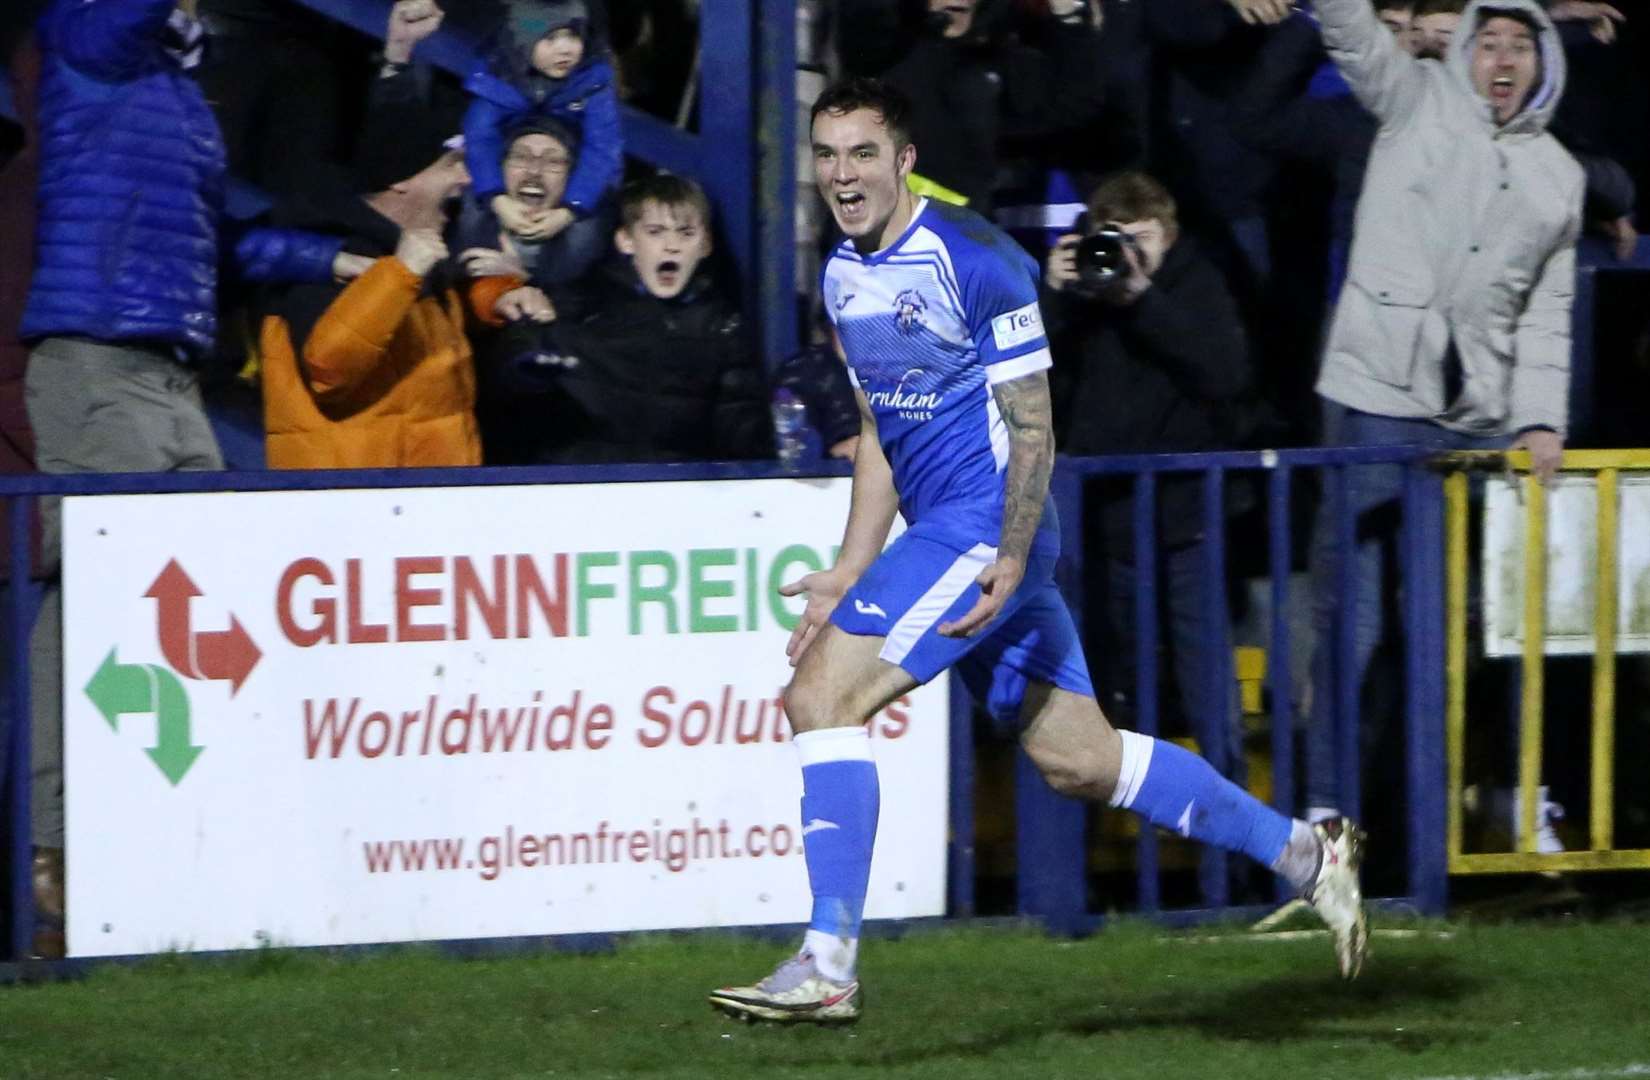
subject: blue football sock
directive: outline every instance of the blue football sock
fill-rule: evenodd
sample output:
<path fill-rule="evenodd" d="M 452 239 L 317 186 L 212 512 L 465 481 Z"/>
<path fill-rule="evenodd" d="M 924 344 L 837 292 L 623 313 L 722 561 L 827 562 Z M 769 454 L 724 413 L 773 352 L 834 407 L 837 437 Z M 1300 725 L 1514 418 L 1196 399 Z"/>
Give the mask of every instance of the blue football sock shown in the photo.
<path fill-rule="evenodd" d="M 1291 837 L 1293 821 L 1259 801 L 1243 789 L 1220 775 L 1207 761 L 1173 743 L 1126 731 L 1118 732 L 1123 740 L 1122 768 L 1110 804 L 1134 811 L 1155 825 L 1225 850 L 1244 853 L 1269 868 L 1275 868 Z"/>
<path fill-rule="evenodd" d="M 822 973 L 841 980 L 852 976 L 871 863 L 880 802 L 878 774 L 871 753 L 869 734 L 863 726 L 820 730 L 798 734 L 794 740 L 801 758 L 804 792 L 801 803 L 803 847 L 814 899 L 807 943 Z"/>

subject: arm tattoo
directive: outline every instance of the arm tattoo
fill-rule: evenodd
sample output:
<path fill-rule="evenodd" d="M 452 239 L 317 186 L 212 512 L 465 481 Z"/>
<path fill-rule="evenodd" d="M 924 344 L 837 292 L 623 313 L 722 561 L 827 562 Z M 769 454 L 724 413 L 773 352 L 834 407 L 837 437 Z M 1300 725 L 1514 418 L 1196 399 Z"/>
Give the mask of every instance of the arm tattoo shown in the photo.
<path fill-rule="evenodd" d="M 998 549 L 998 558 L 1011 557 L 1024 562 L 1038 525 L 1047 495 L 1054 456 L 1051 401 L 1046 371 L 996 384 L 991 390 L 1009 438 L 1002 531 Z"/>

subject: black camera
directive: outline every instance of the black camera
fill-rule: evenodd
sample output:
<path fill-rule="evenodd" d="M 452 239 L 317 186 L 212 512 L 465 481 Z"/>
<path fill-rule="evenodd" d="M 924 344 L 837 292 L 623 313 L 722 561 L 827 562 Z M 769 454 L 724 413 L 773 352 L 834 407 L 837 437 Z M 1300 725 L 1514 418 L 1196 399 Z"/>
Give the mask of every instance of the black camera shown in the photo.
<path fill-rule="evenodd" d="M 1087 292 L 1106 288 L 1130 271 L 1125 251 L 1132 247 L 1138 252 L 1138 242 L 1116 223 L 1107 222 L 1094 229 L 1085 214 L 1079 217 L 1074 230 L 1083 236 L 1076 246 L 1075 259 L 1079 286 Z"/>

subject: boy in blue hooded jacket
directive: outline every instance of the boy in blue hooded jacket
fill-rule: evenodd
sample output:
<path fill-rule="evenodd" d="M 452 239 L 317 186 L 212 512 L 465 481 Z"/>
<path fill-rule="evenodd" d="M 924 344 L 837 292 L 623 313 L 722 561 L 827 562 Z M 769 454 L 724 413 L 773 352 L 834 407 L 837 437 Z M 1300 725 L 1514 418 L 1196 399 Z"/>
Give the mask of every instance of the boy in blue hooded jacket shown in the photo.
<path fill-rule="evenodd" d="M 489 69 L 471 75 L 464 85 L 473 98 L 464 120 L 467 160 L 476 199 L 491 208 L 508 231 L 527 240 L 547 241 L 573 226 L 606 232 L 609 197 L 621 179 L 623 151 L 614 68 L 607 59 L 585 0 L 511 0 L 499 47 L 494 52 Z M 531 208 L 507 194 L 501 165 L 507 134 L 526 120 L 547 116 L 572 129 L 581 147 L 560 207 Z"/>

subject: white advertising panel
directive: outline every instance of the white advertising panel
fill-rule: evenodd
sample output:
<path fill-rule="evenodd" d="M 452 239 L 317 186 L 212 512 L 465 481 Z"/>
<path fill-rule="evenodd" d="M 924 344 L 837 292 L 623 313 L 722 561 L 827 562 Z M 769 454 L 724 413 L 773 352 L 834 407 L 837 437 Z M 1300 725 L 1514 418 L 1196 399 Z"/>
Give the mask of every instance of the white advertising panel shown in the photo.
<path fill-rule="evenodd" d="M 73 498 L 64 503 L 65 703 L 68 935 L 70 955 L 472 938 L 806 921 L 809 904 L 799 825 L 800 773 L 777 697 L 789 674 L 783 650 L 801 601 L 778 598 L 775 587 L 831 562 L 848 508 L 847 479 Z M 943 679 L 880 712 L 870 725 L 884 793 L 867 916 L 888 919 L 944 913 L 947 714 Z"/>
<path fill-rule="evenodd" d="M 1561 475 L 1546 489 L 1547 575 L 1545 654 L 1554 655 L 1590 655 L 1595 651 L 1594 632 L 1597 585 L 1597 486 L 1593 476 Z M 1521 656 L 1523 647 L 1524 550 L 1526 509 L 1518 486 L 1498 476 L 1486 482 L 1483 565 L 1486 653 L 1492 656 Z M 1618 579 L 1616 652 L 1650 653 L 1650 477 L 1623 475 L 1618 482 Z"/>

